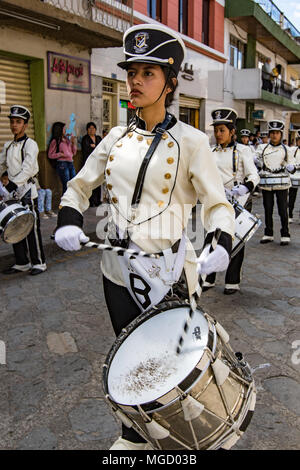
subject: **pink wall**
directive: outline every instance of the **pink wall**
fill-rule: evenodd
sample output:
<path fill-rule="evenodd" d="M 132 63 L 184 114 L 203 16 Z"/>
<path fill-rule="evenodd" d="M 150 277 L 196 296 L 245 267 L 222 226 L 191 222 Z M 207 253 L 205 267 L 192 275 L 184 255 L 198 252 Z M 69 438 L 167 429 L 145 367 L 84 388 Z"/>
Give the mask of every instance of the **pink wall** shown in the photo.
<path fill-rule="evenodd" d="M 210 47 L 220 52 L 224 52 L 224 7 L 215 0 L 210 0 L 210 11 L 209 44 Z M 202 43 L 202 0 L 189 0 L 188 4 L 189 6 L 189 36 Z M 177 31 L 178 31 L 178 8 L 179 0 L 162 0 L 162 23 Z M 139 12 L 147 16 L 147 0 L 134 0 L 134 9 Z"/>

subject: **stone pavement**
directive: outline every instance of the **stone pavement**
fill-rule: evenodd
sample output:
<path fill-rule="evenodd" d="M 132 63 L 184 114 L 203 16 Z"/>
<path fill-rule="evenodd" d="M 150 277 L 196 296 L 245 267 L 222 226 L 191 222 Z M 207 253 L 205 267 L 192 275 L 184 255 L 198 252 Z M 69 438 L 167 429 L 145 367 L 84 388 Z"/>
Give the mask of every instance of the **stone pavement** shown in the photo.
<path fill-rule="evenodd" d="M 99 267 L 100 252 L 96 249 L 84 249 L 73 254 L 59 250 L 50 238 L 56 219 L 42 220 L 42 230 L 47 256 L 48 271 L 39 276 L 32 277 L 26 274 L 7 276 L 0 274 L 0 449 L 90 449 L 98 450 L 107 449 L 120 433 L 120 424 L 112 417 L 104 399 L 102 387 L 102 365 L 114 340 L 114 334 L 106 311 Z M 223 296 L 223 274 L 217 275 L 217 287 L 202 295 L 200 305 L 220 322 L 230 334 L 230 342 L 233 349 L 242 351 L 253 368 L 263 366 L 254 373 L 258 391 L 257 405 L 251 424 L 234 449 L 248 450 L 300 449 L 300 329 L 299 325 L 300 305 L 300 219 L 291 225 L 292 244 L 285 247 L 279 246 L 279 229 L 276 209 L 275 242 L 265 246 L 258 244 L 263 232 L 262 226 L 247 245 L 241 292 L 232 296 Z M 89 208 L 85 218 L 85 232 L 95 240 L 95 227 L 98 221 L 95 208 Z M 12 263 L 12 246 L 2 244 L 0 248 L 0 270 Z M 261 197 L 254 200 L 254 212 L 263 215 Z M 298 197 L 296 214 L 298 215 L 300 202 Z M 6 359 L 2 354 L 6 347 Z"/>

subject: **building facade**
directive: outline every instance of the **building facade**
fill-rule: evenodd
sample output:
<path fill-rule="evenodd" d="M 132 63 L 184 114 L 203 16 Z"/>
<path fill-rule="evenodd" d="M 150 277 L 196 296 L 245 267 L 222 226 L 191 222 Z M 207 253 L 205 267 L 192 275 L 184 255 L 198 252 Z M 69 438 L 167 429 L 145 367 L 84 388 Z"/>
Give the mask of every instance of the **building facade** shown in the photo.
<path fill-rule="evenodd" d="M 300 110 L 300 96 L 297 97 L 299 87 L 300 71 L 300 34 L 278 9 L 272 0 L 265 0 L 261 2 L 250 0 L 227 0 L 225 12 L 225 52 L 228 59 L 225 67 L 224 84 L 224 104 L 237 110 L 239 118 L 237 123 L 238 131 L 242 128 L 248 128 L 252 131 L 258 130 L 263 131 L 267 129 L 267 121 L 273 119 L 279 119 L 285 122 L 284 138 L 290 143 L 294 141 L 297 130 L 296 118 Z M 268 57 L 271 61 L 272 74 L 268 76 L 262 69 Z"/>
<path fill-rule="evenodd" d="M 61 195 L 61 185 L 55 172 L 47 160 L 46 153 L 52 125 L 56 121 L 65 122 L 69 133 L 76 135 L 78 139 L 85 134 L 86 123 L 90 121 L 92 88 L 91 71 L 91 47 L 121 47 L 123 33 L 132 23 L 132 9 L 128 0 L 126 6 L 112 0 L 99 1 L 71 0 L 67 2 L 63 0 L 21 0 L 17 2 L 10 0 L 0 1 L 0 18 L 1 22 L 0 37 L 0 150 L 6 141 L 12 138 L 7 117 L 11 104 L 21 104 L 28 107 L 32 116 L 28 130 L 28 135 L 37 141 L 39 148 L 39 179 L 42 186 L 53 189 L 54 205 L 57 205 Z M 79 150 L 74 160 L 76 169 L 81 167 L 81 153 Z"/>
<path fill-rule="evenodd" d="M 211 132 L 211 118 L 210 113 L 213 108 L 223 102 L 224 65 L 227 59 L 224 53 L 224 0 L 171 0 L 167 2 L 156 0 L 134 0 L 133 24 L 152 23 L 161 23 L 180 33 L 185 43 L 187 52 L 185 59 L 178 77 L 179 84 L 174 101 L 170 110 L 180 119 L 206 132 Z M 126 125 L 132 115 L 132 111 L 128 98 L 125 81 L 127 75 L 115 65 L 125 57 L 122 48 L 93 48 L 91 61 L 92 77 L 92 107 L 91 116 L 97 123 L 98 127 L 106 131 L 117 124 Z"/>

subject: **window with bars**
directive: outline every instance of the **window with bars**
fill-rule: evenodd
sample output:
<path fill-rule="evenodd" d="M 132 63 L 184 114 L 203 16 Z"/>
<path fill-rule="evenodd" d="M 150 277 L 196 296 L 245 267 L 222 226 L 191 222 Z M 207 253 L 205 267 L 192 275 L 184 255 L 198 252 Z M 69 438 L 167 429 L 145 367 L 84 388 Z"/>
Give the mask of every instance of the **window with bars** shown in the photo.
<path fill-rule="evenodd" d="M 109 93 L 113 93 L 114 91 L 114 86 L 113 82 L 112 82 L 108 80 L 103 80 L 102 88 L 103 92 Z"/>
<path fill-rule="evenodd" d="M 229 56 L 230 65 L 238 69 L 241 69 L 245 67 L 245 55 L 246 47 L 245 43 L 244 43 L 234 36 L 230 34 L 230 54 L 229 52 L 230 58 Z"/>

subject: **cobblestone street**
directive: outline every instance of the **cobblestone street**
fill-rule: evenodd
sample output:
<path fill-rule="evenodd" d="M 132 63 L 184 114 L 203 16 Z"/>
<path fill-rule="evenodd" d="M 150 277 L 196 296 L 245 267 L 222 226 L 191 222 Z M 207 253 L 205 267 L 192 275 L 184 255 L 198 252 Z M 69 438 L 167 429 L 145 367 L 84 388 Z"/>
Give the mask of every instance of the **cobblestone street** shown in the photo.
<path fill-rule="evenodd" d="M 62 252 L 48 238 L 55 225 L 55 220 L 41 227 L 47 249 L 48 270 L 42 275 L 33 277 L 26 274 L 7 276 L 0 274 L 1 309 L 0 318 L 0 339 L 6 346 L 6 364 L 0 364 L 0 449 L 108 449 L 120 432 L 120 425 L 112 416 L 103 396 L 102 383 L 102 365 L 114 340 L 114 335 L 106 309 L 99 266 L 100 255 L 98 250 L 86 248 L 76 253 Z M 201 296 L 200 305 L 222 324 L 230 335 L 230 343 L 234 350 L 242 351 L 252 368 L 263 366 L 254 373 L 258 391 L 256 408 L 250 426 L 233 449 L 250 450 L 300 449 L 300 260 L 300 227 L 299 212 L 300 200 L 298 195 L 294 222 L 291 226 L 291 245 L 279 246 L 279 226 L 276 208 L 275 242 L 260 246 L 259 241 L 263 233 L 263 224 L 247 245 L 240 293 L 230 296 L 223 296 L 223 274 L 217 275 L 217 286 Z M 2 244 L 0 251 L 0 269 L 10 265 L 12 248 Z M 96 222 L 95 210 L 89 209 L 87 233 L 94 231 Z M 254 200 L 254 212 L 263 216 L 262 202 L 260 196 Z"/>

